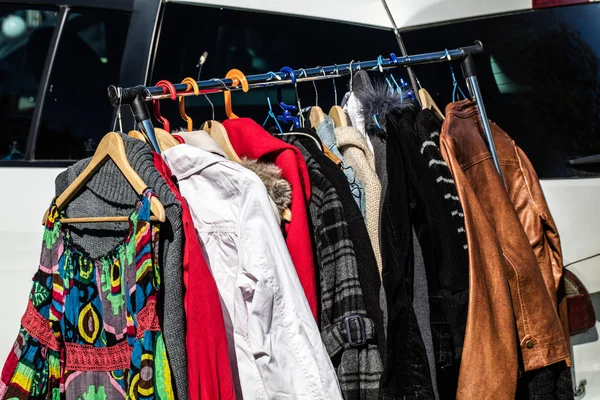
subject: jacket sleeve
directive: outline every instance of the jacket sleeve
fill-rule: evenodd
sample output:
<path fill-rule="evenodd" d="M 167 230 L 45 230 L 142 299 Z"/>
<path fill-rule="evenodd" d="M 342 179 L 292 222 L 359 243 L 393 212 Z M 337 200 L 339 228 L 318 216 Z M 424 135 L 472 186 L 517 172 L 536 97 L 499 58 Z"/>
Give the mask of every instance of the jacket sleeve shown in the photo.
<path fill-rule="evenodd" d="M 323 399 L 342 399 L 334 370 L 328 356 L 279 227 L 269 205 L 268 196 L 263 184 L 257 178 L 243 188 L 239 225 L 239 258 L 240 262 L 237 288 L 240 292 L 235 295 L 235 336 L 236 344 L 241 341 L 250 348 L 264 392 L 264 398 L 288 397 Z M 249 376 L 241 370 L 240 377 Z"/>
<path fill-rule="evenodd" d="M 557 228 L 549 209 L 540 182 L 533 166 L 526 155 L 520 148 L 515 146 L 516 152 L 529 194 L 529 199 L 534 206 L 538 214 L 537 216 L 541 224 L 542 233 L 545 240 L 542 240 L 541 247 L 547 242 L 549 249 L 548 258 L 551 266 L 554 282 L 554 292 L 559 286 L 563 272 L 563 260 L 560 239 Z"/>
<path fill-rule="evenodd" d="M 529 195 L 528 200 L 534 205 L 537 215 L 532 217 L 539 220 L 539 233 L 540 237 L 536 240 L 529 239 L 534 250 L 548 290 L 551 298 L 557 308 L 566 341 L 569 343 L 570 338 L 567 301 L 565 293 L 563 274 L 563 260 L 561 244 L 558 230 L 547 203 L 538 177 L 532 164 L 524 152 L 515 145 L 516 153 Z M 524 226 L 526 217 L 517 209 L 520 218 Z M 566 364 L 571 366 L 572 360 L 568 359 Z M 525 229 L 528 236 L 531 234 L 531 230 Z"/>

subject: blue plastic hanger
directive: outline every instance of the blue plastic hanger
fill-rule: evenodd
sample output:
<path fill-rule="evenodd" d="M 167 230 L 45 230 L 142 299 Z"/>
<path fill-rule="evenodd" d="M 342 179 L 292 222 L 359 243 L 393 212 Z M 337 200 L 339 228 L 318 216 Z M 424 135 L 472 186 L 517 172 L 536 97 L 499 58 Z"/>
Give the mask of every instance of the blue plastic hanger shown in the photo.
<path fill-rule="evenodd" d="M 451 62 L 449 62 L 450 70 L 452 78 L 453 86 L 452 98 L 452 102 L 454 102 L 458 100 L 457 91 L 461 94 L 463 99 L 467 98 L 464 93 L 460 87 L 456 78 L 454 72 Z M 451 61 L 451 59 L 448 51 L 446 48 L 446 55 L 449 61 Z"/>
<path fill-rule="evenodd" d="M 277 86 L 277 99 L 282 110 L 282 114 L 277 116 L 276 119 L 286 124 L 293 122 L 294 128 L 300 128 L 300 123 L 297 117 L 293 116 L 290 111 L 297 111 L 297 107 L 294 105 L 289 105 L 284 102 L 282 96 L 282 85 Z M 296 84 L 296 77 L 293 69 L 287 66 L 280 69 L 280 72 L 285 74 L 285 78 L 289 77 L 294 85 Z"/>
<path fill-rule="evenodd" d="M 268 89 L 265 85 L 266 96 L 269 109 L 268 114 L 264 122 L 263 121 L 263 126 L 264 128 L 269 120 L 269 119 L 273 119 L 280 133 L 284 133 L 273 111 L 271 102 L 268 91 Z M 281 78 L 277 75 L 272 72 L 267 73 L 273 78 L 277 78 L 275 79 L 281 80 Z M 267 79 L 270 80 L 271 78 Z"/>

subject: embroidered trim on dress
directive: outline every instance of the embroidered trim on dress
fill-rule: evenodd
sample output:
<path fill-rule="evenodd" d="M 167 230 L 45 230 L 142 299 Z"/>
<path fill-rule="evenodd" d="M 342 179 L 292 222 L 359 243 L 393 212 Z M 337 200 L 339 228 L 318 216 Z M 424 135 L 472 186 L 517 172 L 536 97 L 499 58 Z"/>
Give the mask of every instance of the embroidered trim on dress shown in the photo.
<path fill-rule="evenodd" d="M 147 299 L 146 305 L 139 311 L 137 318 L 138 324 L 138 330 L 136 335 L 137 339 L 143 337 L 145 331 L 160 331 L 160 327 L 158 317 L 156 311 L 156 299 L 153 295 Z"/>
<path fill-rule="evenodd" d="M 129 370 L 130 366 L 132 349 L 128 344 L 126 340 L 114 346 L 108 347 L 96 347 L 89 345 L 83 345 L 75 343 L 65 343 L 66 351 L 66 370 L 77 371 L 83 371 L 106 372 L 123 369 Z"/>
<path fill-rule="evenodd" d="M 21 320 L 22 325 L 29 335 L 33 337 L 43 345 L 53 350 L 58 351 L 60 350 L 61 344 L 51 329 L 51 321 L 43 317 L 37 310 L 31 301 L 29 300 L 26 311 Z"/>

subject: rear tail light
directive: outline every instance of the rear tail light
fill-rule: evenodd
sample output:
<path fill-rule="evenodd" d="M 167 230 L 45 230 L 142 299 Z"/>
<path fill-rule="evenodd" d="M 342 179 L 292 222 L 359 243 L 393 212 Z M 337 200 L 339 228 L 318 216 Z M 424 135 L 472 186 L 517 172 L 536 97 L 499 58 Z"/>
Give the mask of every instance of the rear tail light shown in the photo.
<path fill-rule="evenodd" d="M 564 269 L 564 275 L 565 285 L 568 308 L 569 325 L 570 335 L 573 335 L 584 332 L 595 326 L 596 319 L 593 305 L 589 293 L 578 278 L 570 271 Z"/>
<path fill-rule="evenodd" d="M 590 2 L 590 0 L 532 0 L 532 5 L 534 9 L 535 9 L 558 6 L 565 5 L 577 4 L 586 3 Z"/>

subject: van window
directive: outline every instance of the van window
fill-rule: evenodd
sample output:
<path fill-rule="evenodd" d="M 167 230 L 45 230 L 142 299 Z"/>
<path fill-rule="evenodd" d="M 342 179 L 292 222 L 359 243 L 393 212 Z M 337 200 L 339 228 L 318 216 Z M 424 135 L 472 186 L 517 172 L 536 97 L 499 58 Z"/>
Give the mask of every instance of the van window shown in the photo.
<path fill-rule="evenodd" d="M 402 33 L 408 52 L 412 53 L 434 51 L 444 47 L 452 48 L 471 43 L 476 39 L 483 41 L 486 53 L 477 57 L 478 78 L 489 117 L 507 132 L 526 153 L 532 162 L 540 178 L 556 178 L 596 176 L 600 173 L 600 164 L 590 164 L 575 168 L 569 165 L 568 159 L 600 154 L 600 3 L 588 3 L 455 23 L 407 31 Z M 441 109 L 452 99 L 452 82 L 449 68 L 446 64 L 415 67 L 420 83 L 429 90 Z M 455 70 L 465 92 L 464 80 L 460 77 L 460 68 L 457 63 Z"/>
<path fill-rule="evenodd" d="M 38 37 L 46 32 L 51 36 L 57 19 L 58 10 L 50 8 L 34 8 L 4 4 L 0 4 L 0 160 L 23 160 L 25 151 L 40 81 L 40 76 L 35 72 L 39 69 L 43 68 L 48 47 L 41 49 L 37 52 L 31 52 L 30 45 L 32 38 Z"/>
<path fill-rule="evenodd" d="M 41 160 L 77 160 L 92 155 L 99 141 L 112 127 L 113 109 L 107 101 L 106 89 L 110 84 L 118 82 L 122 58 L 129 25 L 130 14 L 126 12 L 107 10 L 85 9 L 72 9 L 69 14 L 60 39 L 49 82 L 37 137 L 35 158 Z M 44 37 L 33 43 L 29 46 L 43 48 Z"/>
<path fill-rule="evenodd" d="M 208 58 L 202 70 L 201 79 L 222 78 L 231 68 L 237 68 L 247 75 L 279 70 L 282 66 L 289 66 L 295 69 L 355 61 L 376 59 L 378 55 L 389 56 L 389 52 L 397 52 L 398 46 L 393 33 L 389 30 L 377 29 L 306 18 L 254 12 L 178 4 L 167 2 L 163 19 L 150 85 L 164 79 L 177 83 L 187 76 L 197 78 L 197 63 L 204 50 L 208 52 Z M 234 92 L 232 98 L 235 114 L 262 122 L 267 115 L 267 90 L 252 90 L 248 93 Z M 199 128 L 202 122 L 212 118 L 210 105 L 203 96 L 197 97 L 186 97 L 186 113 L 193 118 L 195 127 Z M 162 100 L 161 105 L 161 114 L 169 119 L 172 129 L 186 126 L 179 114 L 176 101 Z M 320 103 L 325 108 L 334 105 L 334 90 L 331 80 L 316 82 Z M 315 93 L 312 83 L 301 83 L 298 87 L 302 106 L 314 105 Z M 220 93 L 209 96 L 214 105 L 216 119 L 224 119 L 223 97 Z M 286 101 L 293 102 L 293 88 L 288 86 L 283 90 Z M 276 89 L 272 88 L 268 92 L 272 100 L 274 110 L 278 113 L 279 109 L 276 101 Z M 344 80 L 337 81 L 338 101 L 342 100 L 344 92 Z M 186 21 L 197 21 L 193 23 L 182 23 L 182 14 Z"/>

